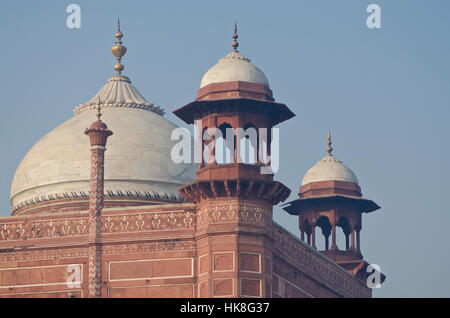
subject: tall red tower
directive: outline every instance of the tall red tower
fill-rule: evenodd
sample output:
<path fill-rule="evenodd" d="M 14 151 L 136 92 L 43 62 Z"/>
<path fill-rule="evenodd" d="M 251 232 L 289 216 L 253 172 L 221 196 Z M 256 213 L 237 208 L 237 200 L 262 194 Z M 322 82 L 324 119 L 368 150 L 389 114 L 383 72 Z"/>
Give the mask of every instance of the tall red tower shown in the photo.
<path fill-rule="evenodd" d="M 203 78 L 195 101 L 174 111 L 176 115 L 188 124 L 193 124 L 196 120 L 198 140 L 209 139 L 202 142 L 199 150 L 201 159 L 195 181 L 180 188 L 179 192 L 186 201 L 197 203 L 197 238 L 199 269 L 199 297 L 228 296 L 232 297 L 251 296 L 269 297 L 271 288 L 272 246 L 272 210 L 273 206 L 287 199 L 291 190 L 274 179 L 272 173 L 264 173 L 264 168 L 270 168 L 270 160 L 264 160 L 264 148 L 267 144 L 267 156 L 271 156 L 271 131 L 272 127 L 294 116 L 285 104 L 275 103 L 266 76 L 238 52 L 237 34 L 235 25 L 233 51 L 207 72 Z M 237 133 L 238 129 L 246 130 L 251 127 L 257 136 L 251 141 L 256 153 L 256 161 L 245 163 L 240 143 L 249 135 Z M 221 163 L 216 156 L 218 130 L 224 138 L 231 129 L 235 132 L 232 139 L 227 136 L 225 153 L 230 153 L 225 163 Z M 264 141 L 264 128 L 267 132 L 267 141 Z M 204 160 L 205 147 L 208 151 L 208 156 Z"/>

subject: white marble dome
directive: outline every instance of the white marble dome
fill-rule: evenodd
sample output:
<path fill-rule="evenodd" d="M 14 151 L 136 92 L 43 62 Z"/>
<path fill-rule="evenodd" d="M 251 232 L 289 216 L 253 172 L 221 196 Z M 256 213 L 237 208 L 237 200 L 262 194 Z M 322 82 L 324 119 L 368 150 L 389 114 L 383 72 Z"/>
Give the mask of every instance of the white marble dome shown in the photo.
<path fill-rule="evenodd" d="M 162 195 L 166 194 L 173 198 L 181 200 L 177 190 L 182 185 L 194 181 L 196 167 L 192 164 L 174 164 L 171 159 L 171 147 L 177 142 L 171 140 L 171 134 L 176 125 L 164 118 L 162 109 L 146 101 L 124 75 L 115 75 L 109 79 L 107 83 L 92 100 L 74 110 L 75 116 L 55 128 L 35 144 L 24 157 L 15 174 L 11 189 L 11 202 L 14 210 L 22 206 L 34 203 L 82 193 L 89 194 L 90 164 L 90 149 L 89 138 L 83 133 L 96 119 L 95 105 L 99 96 L 102 104 L 102 119 L 114 133 L 108 140 L 105 156 L 105 194 L 109 191 L 117 192 L 148 193 Z"/>
<path fill-rule="evenodd" d="M 358 185 L 358 181 L 356 176 L 351 169 L 346 166 L 340 161 L 336 159 L 333 155 L 327 154 L 323 159 L 319 161 L 311 168 L 307 171 L 304 177 L 302 182 L 302 186 L 312 182 L 329 181 L 345 181 L 354 183 Z"/>
<path fill-rule="evenodd" d="M 201 88 L 212 83 L 217 83 L 235 81 L 242 81 L 266 85 L 267 88 L 270 88 L 268 79 L 264 73 L 250 62 L 250 60 L 244 57 L 238 51 L 233 51 L 225 57 L 219 60 L 219 62 L 208 70 L 204 75 L 201 81 L 200 88 Z"/>

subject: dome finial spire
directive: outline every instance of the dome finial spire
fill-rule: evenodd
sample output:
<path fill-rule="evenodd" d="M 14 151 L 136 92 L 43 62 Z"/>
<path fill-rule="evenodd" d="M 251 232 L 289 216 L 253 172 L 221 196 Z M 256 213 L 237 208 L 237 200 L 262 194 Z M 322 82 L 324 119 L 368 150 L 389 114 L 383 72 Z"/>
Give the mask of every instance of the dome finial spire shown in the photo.
<path fill-rule="evenodd" d="M 332 152 L 333 148 L 331 147 L 332 141 L 331 143 L 331 138 L 330 129 L 328 132 L 328 138 L 326 151 L 327 151 L 329 156 L 332 156 Z"/>
<path fill-rule="evenodd" d="M 233 50 L 236 52 L 238 52 L 237 48 L 238 48 L 239 45 L 237 41 L 238 37 L 237 30 L 237 26 L 235 21 L 234 26 L 234 30 L 233 39 L 234 39 L 232 43 Z"/>
<path fill-rule="evenodd" d="M 114 66 L 115 71 L 119 74 L 123 71 L 124 67 L 121 63 L 121 59 L 125 54 L 127 50 L 125 46 L 122 45 L 122 43 L 121 39 L 123 36 L 123 34 L 120 29 L 120 21 L 118 18 L 117 31 L 115 35 L 117 39 L 117 40 L 112 48 L 112 52 L 113 54 L 116 58 L 117 62 Z"/>
<path fill-rule="evenodd" d="M 96 117 L 97 115 L 98 120 L 101 121 L 101 105 L 100 96 L 98 96 L 97 107 L 96 105 L 97 112 Z"/>

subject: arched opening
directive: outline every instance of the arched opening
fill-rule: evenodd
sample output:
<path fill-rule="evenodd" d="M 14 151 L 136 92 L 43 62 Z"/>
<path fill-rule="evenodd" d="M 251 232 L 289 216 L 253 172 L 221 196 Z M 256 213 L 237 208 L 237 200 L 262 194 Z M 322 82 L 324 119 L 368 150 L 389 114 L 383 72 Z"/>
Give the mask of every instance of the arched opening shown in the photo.
<path fill-rule="evenodd" d="M 337 236 L 337 245 L 340 246 L 345 246 L 345 250 L 348 250 L 350 247 L 350 241 L 351 227 L 349 221 L 346 217 L 341 216 L 338 221 L 337 226 L 341 228 L 344 235 L 345 236 Z"/>
<path fill-rule="evenodd" d="M 214 148 L 214 139 L 212 131 L 213 129 L 206 127 L 202 130 L 202 165 L 202 166 L 206 166 L 211 163 L 212 163 L 213 159 Z"/>
<path fill-rule="evenodd" d="M 234 136 L 229 129 L 232 129 L 232 126 L 228 123 L 222 123 L 219 127 L 221 134 L 216 140 L 215 151 L 216 162 L 219 164 L 232 163 L 234 160 Z M 228 132 L 228 137 L 227 135 Z"/>
<path fill-rule="evenodd" d="M 323 237 L 323 242 L 324 250 L 329 250 L 330 248 L 329 240 L 332 228 L 331 224 L 328 217 L 326 216 L 320 216 L 317 220 L 316 222 L 317 226 L 321 229 Z M 320 242 L 318 241 L 316 242 L 317 246 L 319 246 Z"/>
<path fill-rule="evenodd" d="M 312 228 L 308 221 L 306 220 L 304 220 L 300 225 L 299 227 L 301 232 L 301 240 L 305 242 L 309 245 L 311 244 L 311 240 Z"/>

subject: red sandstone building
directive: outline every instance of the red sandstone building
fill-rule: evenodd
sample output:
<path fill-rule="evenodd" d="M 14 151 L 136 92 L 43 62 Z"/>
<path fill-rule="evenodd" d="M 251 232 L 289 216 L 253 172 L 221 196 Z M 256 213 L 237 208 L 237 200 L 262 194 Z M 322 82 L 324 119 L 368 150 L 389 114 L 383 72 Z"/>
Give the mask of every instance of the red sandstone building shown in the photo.
<path fill-rule="evenodd" d="M 75 116 L 42 138 L 27 154 L 16 172 L 11 191 L 12 215 L 0 219 L 0 296 L 5 297 L 348 297 L 371 297 L 371 290 L 366 283 L 368 263 L 363 259 L 360 247 L 361 215 L 379 209 L 374 202 L 363 198 L 356 177 L 350 169 L 334 158 L 329 137 L 327 155 L 308 171 L 303 180 L 298 199 L 284 205 L 285 211 L 299 217 L 300 237 L 296 237 L 274 222 L 272 216 L 273 206 L 282 203 L 290 196 L 291 190 L 274 179 L 273 173 L 263 175 L 260 169 L 271 165 L 263 160 L 263 138 L 257 135 L 255 163 L 244 163 L 238 146 L 231 152 L 229 163 L 220 163 L 215 158 L 215 137 L 202 144 L 199 151 L 212 150 L 207 160 L 197 164 L 174 164 L 170 159 L 170 151 L 174 144 L 170 136 L 176 126 L 163 118 L 164 110 L 145 100 L 122 72 L 121 59 L 127 50 L 121 43 L 122 34 L 119 27 L 113 52 L 117 59 L 116 72 L 92 100 L 75 108 Z M 202 131 L 196 131 L 201 137 L 206 129 L 268 128 L 268 142 L 270 146 L 270 128 L 296 116 L 286 105 L 275 102 L 266 76 L 238 51 L 237 35 L 235 29 L 233 51 L 205 74 L 195 101 L 173 112 L 187 124 L 201 122 Z M 316 245 L 316 228 L 320 228 L 325 238 L 325 250 L 319 251 Z M 339 229 L 344 233 L 346 246 L 337 247 L 336 236 Z"/>

